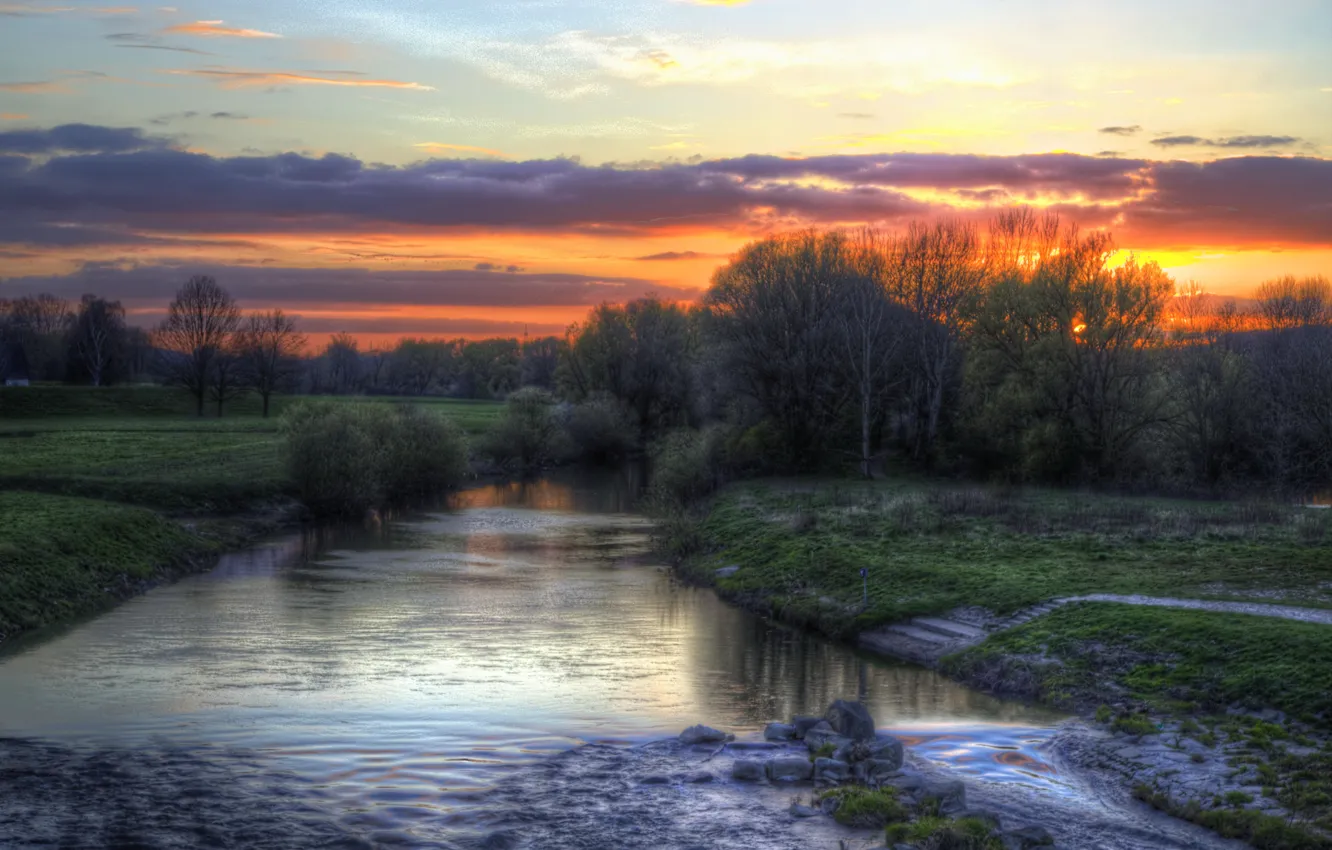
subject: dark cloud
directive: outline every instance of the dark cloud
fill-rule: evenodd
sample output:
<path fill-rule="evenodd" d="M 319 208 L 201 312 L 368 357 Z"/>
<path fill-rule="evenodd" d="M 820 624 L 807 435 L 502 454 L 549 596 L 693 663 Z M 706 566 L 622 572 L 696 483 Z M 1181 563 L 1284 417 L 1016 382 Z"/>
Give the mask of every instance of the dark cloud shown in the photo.
<path fill-rule="evenodd" d="M 1126 126 L 1110 126 L 1099 128 L 1098 133 L 1122 136 L 1131 136 L 1136 134 L 1142 130 L 1141 125 L 1128 125 Z"/>
<path fill-rule="evenodd" d="M 0 153 L 37 154 L 64 152 L 75 153 L 108 153 L 112 154 L 163 148 L 167 145 L 165 140 L 145 136 L 139 128 L 114 128 L 83 124 L 66 124 L 43 130 L 37 129 L 0 132 Z"/>
<path fill-rule="evenodd" d="M 640 261 L 666 261 L 689 260 L 705 258 L 710 257 L 715 255 L 701 253 L 693 251 L 670 251 L 633 258 Z"/>
<path fill-rule="evenodd" d="M 211 113 L 210 118 L 225 120 L 248 120 L 249 116 L 242 114 L 223 111 Z"/>
<path fill-rule="evenodd" d="M 1313 158 L 1240 157 L 1195 164 L 1072 154 L 997 156 L 913 153 L 820 156 L 801 159 L 755 156 L 634 168 L 585 165 L 573 159 L 515 161 L 435 159 L 400 166 L 370 165 L 348 155 L 307 156 L 295 153 L 222 157 L 172 149 L 138 131 L 77 126 L 0 134 L 0 151 L 51 152 L 60 143 L 86 152 L 39 160 L 0 156 L 0 244 L 24 241 L 34 228 L 83 228 L 84 235 L 151 233 L 156 238 L 194 238 L 213 233 L 371 234 L 386 231 L 438 234 L 441 230 L 577 232 L 602 236 L 639 235 L 691 228 L 718 228 L 754 234 L 812 224 L 873 223 L 891 226 L 941 213 L 988 219 L 992 207 L 1040 197 L 1085 224 L 1115 222 L 1116 230 L 1133 229 L 1143 248 L 1154 238 L 1137 223 L 1148 219 L 1171 239 L 1189 229 L 1208 245 L 1204 224 L 1222 215 L 1227 223 L 1253 219 L 1253 233 L 1287 232 L 1295 241 L 1332 243 L 1332 227 L 1326 227 L 1332 161 Z M 931 189 L 988 206 L 961 210 L 907 196 L 909 189 Z M 1195 168 L 1202 177 L 1185 182 L 1178 167 Z M 1290 192 L 1283 182 L 1292 171 L 1302 176 Z M 509 276 L 499 263 L 477 271 Z M 668 252 L 645 259 L 684 259 Z M 1224 173 L 1231 182 L 1210 179 Z"/>
<path fill-rule="evenodd" d="M 293 268 L 183 264 L 128 266 L 91 262 L 71 275 L 10 278 L 4 281 L 5 292 L 20 294 L 45 292 L 76 299 L 84 292 L 99 292 L 123 301 L 128 306 L 166 305 L 186 279 L 195 274 L 211 274 L 246 307 L 278 305 L 297 311 L 303 305 L 317 305 L 324 310 L 338 306 L 411 305 L 474 307 L 574 307 L 629 300 L 654 292 L 671 299 L 692 300 L 698 291 L 643 278 L 593 276 L 564 273 L 511 274 L 504 271 L 453 270 L 431 271 L 381 271 L 353 268 Z"/>
<path fill-rule="evenodd" d="M 488 262 L 481 262 L 474 265 L 474 270 L 479 271 L 504 271 L 508 273 L 517 273 L 523 271 L 522 267 L 515 264 L 499 264 Z"/>
<path fill-rule="evenodd" d="M 1266 135 L 1244 135 L 1213 139 L 1190 135 L 1175 135 L 1154 139 L 1151 143 L 1162 147 L 1193 146 L 1248 149 L 1257 148 L 1285 147 L 1301 143 L 1301 139 L 1290 136 Z"/>

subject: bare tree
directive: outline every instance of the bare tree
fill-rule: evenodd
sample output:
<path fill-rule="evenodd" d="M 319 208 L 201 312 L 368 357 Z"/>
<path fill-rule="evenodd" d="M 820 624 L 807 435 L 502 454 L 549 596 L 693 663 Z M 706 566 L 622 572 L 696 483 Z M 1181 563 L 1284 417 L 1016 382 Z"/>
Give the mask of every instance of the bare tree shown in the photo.
<path fill-rule="evenodd" d="M 1258 290 L 1258 313 L 1270 330 L 1282 330 L 1291 328 L 1332 323 L 1332 284 L 1324 276 L 1314 276 L 1301 279 L 1288 275 L 1261 284 Z"/>
<path fill-rule="evenodd" d="M 226 352 L 241 321 L 241 313 L 231 295 L 210 276 L 194 276 L 180 289 L 168 308 L 168 314 L 156 331 L 156 344 L 165 352 L 162 366 L 168 383 L 183 387 L 195 397 L 198 416 L 202 416 L 204 401 L 214 376 L 214 360 Z"/>
<path fill-rule="evenodd" d="M 338 394 L 355 392 L 359 387 L 361 376 L 360 352 L 355 338 L 344 332 L 332 335 L 323 353 L 333 392 Z"/>
<path fill-rule="evenodd" d="M 82 297 L 78 313 L 71 325 L 71 354 L 93 387 L 101 386 L 107 378 L 115 360 L 122 356 L 127 334 L 124 318 L 124 310 L 119 302 L 110 302 L 90 294 Z M 72 363 L 70 379 L 78 377 Z"/>
<path fill-rule="evenodd" d="M 220 418 L 223 414 L 224 403 L 244 396 L 249 388 L 246 372 L 246 365 L 238 335 L 233 334 L 214 354 L 210 366 L 208 381 L 208 396 L 216 403 L 216 415 Z"/>
<path fill-rule="evenodd" d="M 50 294 L 43 293 L 35 296 L 23 296 L 10 302 L 8 310 L 9 318 L 8 323 L 11 340 L 24 348 L 35 380 L 57 380 L 63 377 L 65 362 L 65 350 L 64 345 L 73 316 L 70 306 L 66 300 Z"/>
<path fill-rule="evenodd" d="M 271 394 L 288 386 L 301 370 L 299 356 L 306 343 L 305 337 L 297 331 L 294 319 L 277 309 L 252 314 L 247 318 L 238 343 L 245 381 L 261 396 L 263 417 L 269 416 Z"/>

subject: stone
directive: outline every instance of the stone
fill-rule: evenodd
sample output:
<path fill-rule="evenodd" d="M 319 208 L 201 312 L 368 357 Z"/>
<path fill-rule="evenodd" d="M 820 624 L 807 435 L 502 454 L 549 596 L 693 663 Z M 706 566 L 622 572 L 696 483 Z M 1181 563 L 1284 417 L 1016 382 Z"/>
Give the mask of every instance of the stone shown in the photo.
<path fill-rule="evenodd" d="M 831 704 L 825 713 L 825 719 L 837 733 L 853 740 L 871 740 L 875 739 L 876 729 L 873 718 L 862 703 L 843 700 L 837 700 Z"/>
<path fill-rule="evenodd" d="M 895 775 L 885 778 L 882 784 L 892 786 L 903 792 L 914 794 L 925 787 L 926 781 L 923 776 L 913 771 L 900 771 Z"/>
<path fill-rule="evenodd" d="M 857 742 L 852 749 L 865 748 L 861 751 L 868 753 L 864 760 L 886 761 L 893 762 L 895 766 L 893 770 L 900 768 L 904 761 L 904 747 L 900 740 L 890 735 L 880 735 L 872 741 L 866 742 Z"/>
<path fill-rule="evenodd" d="M 649 775 L 644 777 L 640 780 L 640 784 L 649 785 L 662 785 L 671 783 L 669 777 L 662 775 Z"/>
<path fill-rule="evenodd" d="M 965 809 L 965 787 L 961 781 L 955 780 L 927 779 L 920 788 L 917 795 L 921 802 L 933 800 L 938 802 L 940 813 L 951 816 L 957 812 Z"/>
<path fill-rule="evenodd" d="M 764 767 L 762 762 L 755 760 L 747 760 L 741 759 L 732 763 L 731 778 L 738 781 L 759 781 L 763 778 Z"/>
<path fill-rule="evenodd" d="M 1039 826 L 1028 826 L 1008 830 L 1000 834 L 1000 839 L 1004 844 L 1006 848 L 1015 848 L 1015 850 L 1026 850 L 1033 847 L 1050 846 L 1054 844 L 1054 839 L 1047 830 Z"/>
<path fill-rule="evenodd" d="M 785 757 L 769 760 L 766 765 L 766 771 L 768 778 L 772 781 L 802 781 L 810 779 L 813 773 L 813 766 L 807 758 L 795 757 Z"/>
<path fill-rule="evenodd" d="M 684 782 L 690 784 L 701 784 L 710 783 L 714 781 L 716 777 L 712 773 L 704 771 L 691 773 L 686 775 Z"/>
<path fill-rule="evenodd" d="M 730 749 L 740 752 L 746 751 L 753 752 L 768 752 L 785 749 L 781 744 L 767 741 L 758 742 L 758 741 L 731 742 Z"/>
<path fill-rule="evenodd" d="M 897 761 L 881 759 L 872 759 L 867 762 L 862 762 L 865 766 L 866 778 L 879 782 L 897 773 L 901 766 L 901 762 Z"/>
<path fill-rule="evenodd" d="M 819 758 L 814 761 L 814 777 L 819 780 L 841 782 L 850 777 L 850 767 L 847 763 L 835 759 Z"/>
<path fill-rule="evenodd" d="M 679 736 L 679 740 L 685 744 L 718 743 L 731 740 L 733 736 L 721 731 L 702 725 L 695 725 L 683 731 Z"/>
<path fill-rule="evenodd" d="M 791 815 L 797 818 L 806 818 L 815 817 L 820 815 L 820 811 L 814 808 L 797 803 L 793 803 L 789 811 Z"/>
<path fill-rule="evenodd" d="M 789 724 L 775 722 L 767 725 L 764 730 L 764 736 L 765 740 L 774 741 L 784 741 L 794 739 L 797 727 Z"/>
<path fill-rule="evenodd" d="M 736 565 L 732 565 L 715 570 L 715 576 L 718 578 L 728 578 L 734 575 L 739 571 L 740 567 Z"/>
<path fill-rule="evenodd" d="M 816 751 L 831 743 L 834 751 L 850 743 L 850 739 L 835 732 L 830 725 L 824 721 L 807 730 L 804 736 L 805 742 L 810 751 Z"/>
<path fill-rule="evenodd" d="M 798 739 L 803 739 L 808 730 L 823 722 L 824 718 L 813 716 L 795 716 L 792 720 L 792 725 L 795 730 L 794 738 Z"/>
<path fill-rule="evenodd" d="M 824 796 L 819 801 L 819 809 L 826 815 L 833 815 L 841 805 L 841 798 L 834 796 Z"/>

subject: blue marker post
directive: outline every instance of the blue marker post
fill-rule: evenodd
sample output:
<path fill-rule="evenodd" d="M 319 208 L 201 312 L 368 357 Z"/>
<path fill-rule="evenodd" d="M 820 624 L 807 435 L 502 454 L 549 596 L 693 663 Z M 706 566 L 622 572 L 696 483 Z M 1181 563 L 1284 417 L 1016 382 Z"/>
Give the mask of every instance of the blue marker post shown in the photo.
<path fill-rule="evenodd" d="M 860 573 L 863 584 L 863 595 L 862 606 L 863 610 L 868 610 L 868 593 L 867 584 L 868 568 L 861 568 Z"/>

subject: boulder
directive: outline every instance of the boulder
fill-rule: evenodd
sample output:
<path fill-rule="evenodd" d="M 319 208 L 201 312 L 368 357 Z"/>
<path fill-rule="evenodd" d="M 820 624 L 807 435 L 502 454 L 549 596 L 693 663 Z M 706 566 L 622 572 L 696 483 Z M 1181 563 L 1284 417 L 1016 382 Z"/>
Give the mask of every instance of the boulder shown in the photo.
<path fill-rule="evenodd" d="M 816 751 L 830 744 L 836 750 L 850 743 L 850 739 L 835 732 L 830 725 L 824 721 L 807 730 L 804 736 L 805 742 L 810 751 Z"/>
<path fill-rule="evenodd" d="M 781 744 L 768 741 L 743 741 L 739 742 L 732 742 L 729 746 L 730 749 L 737 752 L 754 752 L 775 751 L 785 749 Z"/>
<path fill-rule="evenodd" d="M 792 720 L 792 725 L 795 729 L 794 737 L 797 739 L 803 739 L 808 730 L 822 722 L 825 718 L 813 716 L 795 716 Z"/>
<path fill-rule="evenodd" d="M 819 809 L 826 815 L 833 815 L 841 805 L 841 798 L 836 796 L 826 796 L 819 799 Z"/>
<path fill-rule="evenodd" d="M 814 761 L 814 775 L 816 780 L 840 782 L 845 781 L 850 775 L 850 767 L 847 763 L 835 759 L 819 758 Z"/>
<path fill-rule="evenodd" d="M 802 781 L 810 779 L 813 773 L 813 766 L 807 758 L 793 757 L 784 757 L 768 761 L 766 765 L 766 771 L 768 778 L 772 781 Z"/>
<path fill-rule="evenodd" d="M 731 778 L 738 781 L 759 781 L 763 778 L 764 767 L 762 762 L 755 760 L 742 760 L 733 762 L 731 773 Z"/>
<path fill-rule="evenodd" d="M 892 786 L 905 793 L 915 794 L 925 787 L 926 781 L 923 775 L 911 770 L 904 769 L 885 779 L 882 784 Z"/>
<path fill-rule="evenodd" d="M 688 728 L 679 735 L 679 740 L 685 744 L 718 743 L 731 740 L 733 736 L 721 731 L 702 725 L 696 725 Z"/>
<path fill-rule="evenodd" d="M 789 811 L 791 815 L 797 818 L 806 818 L 815 817 L 820 814 L 820 810 L 798 803 L 793 803 Z"/>
<path fill-rule="evenodd" d="M 863 761 L 866 778 L 878 784 L 889 778 L 898 772 L 901 766 L 900 761 L 880 759 L 871 759 L 865 763 Z"/>
<path fill-rule="evenodd" d="M 1034 847 L 1050 846 L 1054 844 L 1054 839 L 1047 830 L 1039 826 L 1029 826 L 1004 831 L 999 837 L 1006 850 L 1027 850 Z"/>
<path fill-rule="evenodd" d="M 900 769 L 904 761 L 904 746 L 900 740 L 890 735 L 880 735 L 868 744 L 871 759 L 877 761 L 889 761 L 895 764 L 894 770 Z"/>
<path fill-rule="evenodd" d="M 796 729 L 793 725 L 775 722 L 767 725 L 764 730 L 764 736 L 765 740 L 774 741 L 784 741 L 793 739 L 795 737 Z"/>
<path fill-rule="evenodd" d="M 663 775 L 649 775 L 644 777 L 640 780 L 640 784 L 649 785 L 661 785 L 670 784 L 670 777 Z"/>
<path fill-rule="evenodd" d="M 684 782 L 690 784 L 702 784 L 714 782 L 715 777 L 712 773 L 704 771 L 699 771 L 685 775 Z"/>
<path fill-rule="evenodd" d="M 917 792 L 917 796 L 921 803 L 932 800 L 938 802 L 940 814 L 951 816 L 965 809 L 965 787 L 961 781 L 955 780 L 930 779 L 925 781 Z"/>
<path fill-rule="evenodd" d="M 853 740 L 874 740 L 876 732 L 873 718 L 862 703 L 843 700 L 837 700 L 830 705 L 825 714 L 824 718 L 837 733 Z"/>

